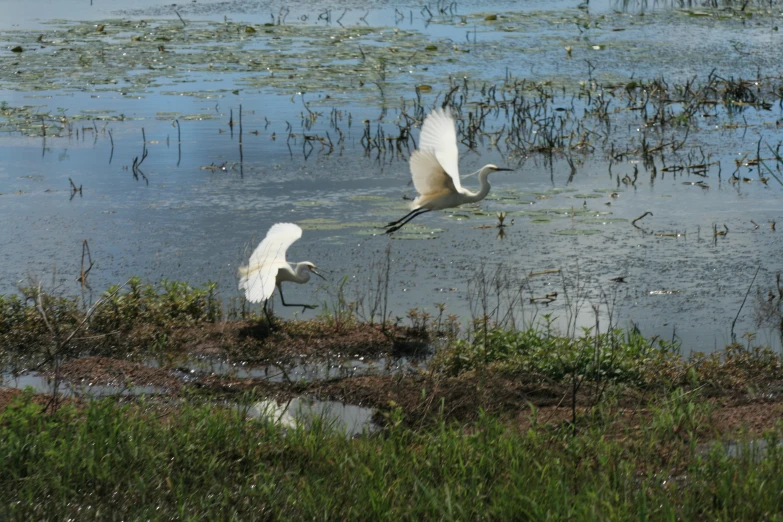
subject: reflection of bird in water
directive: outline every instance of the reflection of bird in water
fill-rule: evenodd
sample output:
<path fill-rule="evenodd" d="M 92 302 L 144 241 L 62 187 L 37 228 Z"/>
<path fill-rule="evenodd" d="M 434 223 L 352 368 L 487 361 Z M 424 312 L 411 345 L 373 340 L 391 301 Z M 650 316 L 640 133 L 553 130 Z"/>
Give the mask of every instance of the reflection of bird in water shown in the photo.
<path fill-rule="evenodd" d="M 279 223 L 272 226 L 264 239 L 255 250 L 250 257 L 248 265 L 239 267 L 239 290 L 245 290 L 245 298 L 251 302 L 267 301 L 272 295 L 276 286 L 280 294 L 281 301 L 284 306 L 300 306 L 304 309 L 314 309 L 316 305 L 298 304 L 290 304 L 285 302 L 282 291 L 281 283 L 287 281 L 302 284 L 309 281 L 311 273 L 323 278 L 316 270 L 315 265 L 309 261 L 299 262 L 292 266 L 285 259 L 286 250 L 302 235 L 302 229 L 297 225 L 290 223 Z"/>
<path fill-rule="evenodd" d="M 288 428 L 297 428 L 297 419 L 288 412 L 289 408 L 290 402 L 282 406 L 274 400 L 265 399 L 254 404 L 252 408 L 258 417 L 268 419 L 273 423 Z"/>
<path fill-rule="evenodd" d="M 414 151 L 410 159 L 410 167 L 413 183 L 419 195 L 412 203 L 413 210 L 398 220 L 388 224 L 386 233 L 391 233 L 399 229 L 417 216 L 432 210 L 440 210 L 480 201 L 486 197 L 490 189 L 488 178 L 489 174 L 495 171 L 508 171 L 512 169 L 502 168 L 490 164 L 483 167 L 478 173 L 480 188 L 477 193 L 461 187 L 458 165 L 458 153 L 455 123 L 449 109 L 436 109 L 425 118 L 421 132 L 418 150 Z"/>

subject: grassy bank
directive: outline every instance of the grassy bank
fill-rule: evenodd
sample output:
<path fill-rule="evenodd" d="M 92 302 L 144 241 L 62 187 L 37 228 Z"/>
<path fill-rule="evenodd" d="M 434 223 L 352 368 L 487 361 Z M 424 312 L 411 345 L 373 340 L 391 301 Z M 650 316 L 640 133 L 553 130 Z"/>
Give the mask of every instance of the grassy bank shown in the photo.
<path fill-rule="evenodd" d="M 775 520 L 783 507 L 781 463 L 783 358 L 766 348 L 733 345 L 718 353 L 681 356 L 678 346 L 629 331 L 587 328 L 564 335 L 546 323 L 527 329 L 504 327 L 478 317 L 464 330 L 455 319 L 430 321 L 417 311 L 409 313 L 410 326 L 366 324 L 343 308 L 338 321 L 333 306 L 315 320 L 266 322 L 264 317 L 224 320 L 213 288 L 199 289 L 168 281 L 157 288 L 132 280 L 123 288 L 109 289 L 99 306 L 86 310 L 74 300 L 52 297 L 33 290 L 21 297 L 0 297 L 0 353 L 3 361 L 32 360 L 60 379 L 121 386 L 152 385 L 163 391 L 153 397 L 60 398 L 0 388 L 0 520 L 57 519 L 306 519 L 689 520 Z M 171 364 L 147 365 L 146 354 L 172 354 L 261 362 L 302 356 L 327 360 L 346 350 L 370 358 L 409 354 L 428 344 L 437 349 L 423 370 L 311 380 L 270 382 L 260 377 L 193 373 L 184 380 L 173 355 Z M 377 430 L 351 439 L 322 418 L 309 427 L 284 428 L 268 420 L 251 420 L 242 406 L 264 398 L 288 399 L 305 395 L 375 408 Z"/>
<path fill-rule="evenodd" d="M 763 453 L 746 443 L 730 448 L 724 443 L 698 444 L 695 437 L 687 441 L 675 431 L 676 413 L 707 419 L 704 402 L 676 393 L 652 410 L 649 424 L 616 431 L 610 417 L 598 418 L 575 436 L 569 428 L 537 426 L 522 431 L 484 415 L 469 426 L 441 420 L 425 430 L 412 431 L 399 422 L 402 412 L 394 411 L 386 431 L 350 440 L 322 425 L 310 430 L 285 430 L 267 422 L 248 420 L 240 413 L 194 402 L 163 410 L 143 404 L 121 406 L 111 399 L 63 408 L 46 416 L 31 395 L 23 395 L 0 416 L 0 519 L 131 519 L 212 518 L 245 520 L 253 518 L 284 519 L 398 519 L 741 520 L 774 520 L 783 506 L 783 453 L 775 444 L 781 431 L 769 431 Z"/>

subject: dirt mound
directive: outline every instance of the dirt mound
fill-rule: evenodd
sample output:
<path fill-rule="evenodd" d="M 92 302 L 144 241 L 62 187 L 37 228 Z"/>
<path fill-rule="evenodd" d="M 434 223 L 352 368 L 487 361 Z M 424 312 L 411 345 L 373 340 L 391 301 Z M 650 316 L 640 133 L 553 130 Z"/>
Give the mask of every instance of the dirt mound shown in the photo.
<path fill-rule="evenodd" d="M 60 378 L 74 385 L 83 385 L 88 386 L 97 385 L 118 387 L 145 386 L 152 386 L 165 389 L 172 393 L 176 393 L 184 384 L 182 379 L 176 376 L 171 370 L 151 367 L 141 364 L 123 360 L 104 357 L 86 357 L 67 361 L 59 369 Z M 54 373 L 51 369 L 47 374 L 53 377 Z"/>

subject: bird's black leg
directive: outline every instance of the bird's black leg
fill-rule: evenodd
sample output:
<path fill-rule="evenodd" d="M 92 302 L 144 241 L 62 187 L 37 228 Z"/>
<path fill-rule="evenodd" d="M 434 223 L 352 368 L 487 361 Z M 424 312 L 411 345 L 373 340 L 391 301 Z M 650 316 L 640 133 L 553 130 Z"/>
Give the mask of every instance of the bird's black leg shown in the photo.
<path fill-rule="evenodd" d="M 413 216 L 417 215 L 422 212 L 421 211 L 426 209 L 418 208 L 411 211 L 398 220 L 397 221 L 391 222 L 384 226 L 384 228 L 389 228 L 394 226 L 404 221 L 411 216 Z"/>
<path fill-rule="evenodd" d="M 299 304 L 290 304 L 285 302 L 283 294 L 281 285 L 278 284 L 277 287 L 283 306 L 290 307 L 303 307 L 303 312 L 308 309 L 313 309 L 317 308 L 317 305 Z"/>
<path fill-rule="evenodd" d="M 391 223 L 386 226 L 386 234 L 390 234 L 401 228 L 406 224 L 416 217 L 422 214 L 430 211 L 430 209 L 424 209 L 420 208 L 411 212 L 398 221 Z"/>

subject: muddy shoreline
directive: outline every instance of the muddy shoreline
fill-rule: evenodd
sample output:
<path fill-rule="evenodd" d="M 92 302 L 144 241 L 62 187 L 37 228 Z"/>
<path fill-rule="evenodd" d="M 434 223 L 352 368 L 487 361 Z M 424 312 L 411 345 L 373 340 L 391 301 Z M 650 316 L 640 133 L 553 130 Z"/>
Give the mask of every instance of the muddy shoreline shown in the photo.
<path fill-rule="evenodd" d="M 436 331 L 355 323 L 336 333 L 332 324 L 317 320 L 292 322 L 276 321 L 271 331 L 261 320 L 208 323 L 171 330 L 168 352 L 153 357 L 140 346 L 110 354 L 67 357 L 57 368 L 50 365 L 32 373 L 20 369 L 3 374 L 7 382 L 24 382 L 24 377 L 36 376 L 42 384 L 35 401 L 42 405 L 52 403 L 52 391 L 56 378 L 60 399 L 72 404 L 108 397 L 131 403 L 141 398 L 166 405 L 171 399 L 198 398 L 222 404 L 248 404 L 261 400 L 285 403 L 300 399 L 327 401 L 371 409 L 375 425 L 385 426 L 391 413 L 400 408 L 409 427 L 422 427 L 442 419 L 464 423 L 476 422 L 481 411 L 523 428 L 536 424 L 559 426 L 577 421 L 583 428 L 609 415 L 624 429 L 648 422 L 650 408 L 658 407 L 672 388 L 698 394 L 709 405 L 711 429 L 701 433 L 708 440 L 741 433 L 760 434 L 776 425 L 783 408 L 783 373 L 780 360 L 770 353 L 730 347 L 720 356 L 674 357 L 650 360 L 644 374 L 647 382 L 625 383 L 584 382 L 575 394 L 570 378 L 556 380 L 543 374 L 513 370 L 496 363 L 453 374 L 433 357 L 433 341 L 446 354 L 456 339 L 438 339 Z M 344 372 L 299 374 L 294 370 L 305 363 L 320 368 L 334 366 L 336 361 L 349 366 Z M 24 391 L 8 387 L 0 388 L 0 408 L 5 407 Z M 147 339 L 144 335 L 132 334 L 128 339 Z"/>

